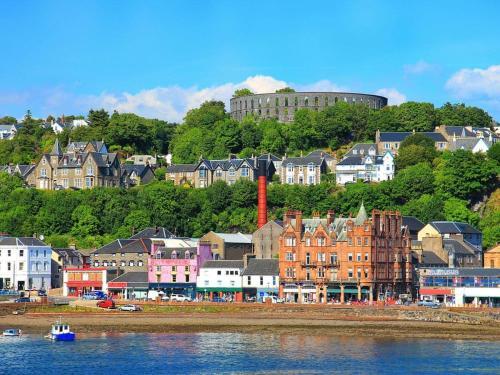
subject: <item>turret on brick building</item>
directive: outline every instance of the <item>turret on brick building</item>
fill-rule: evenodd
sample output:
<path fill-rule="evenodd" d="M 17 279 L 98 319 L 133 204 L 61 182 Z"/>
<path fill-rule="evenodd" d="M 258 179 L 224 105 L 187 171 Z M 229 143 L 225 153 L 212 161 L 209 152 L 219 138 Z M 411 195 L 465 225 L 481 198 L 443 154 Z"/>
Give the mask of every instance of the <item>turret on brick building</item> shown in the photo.
<path fill-rule="evenodd" d="M 373 301 L 411 292 L 412 282 L 412 273 L 410 251 L 410 237 L 408 229 L 404 226 L 400 212 L 372 210 L 370 218 L 362 204 L 356 217 L 335 217 L 334 211 L 328 211 L 326 218 L 321 218 L 320 213 L 313 213 L 312 218 L 303 219 L 301 211 L 288 211 L 284 216 L 284 227 L 280 240 L 279 262 L 280 266 L 280 295 L 287 300 L 300 303 L 307 302 L 327 303 L 331 301 L 346 302 L 350 300 L 360 300 Z"/>

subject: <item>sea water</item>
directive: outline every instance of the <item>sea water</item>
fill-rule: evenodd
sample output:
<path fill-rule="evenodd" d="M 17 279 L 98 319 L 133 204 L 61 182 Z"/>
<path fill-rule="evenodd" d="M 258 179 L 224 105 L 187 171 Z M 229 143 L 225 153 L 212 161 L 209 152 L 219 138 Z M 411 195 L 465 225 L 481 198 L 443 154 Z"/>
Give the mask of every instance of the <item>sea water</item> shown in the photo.
<path fill-rule="evenodd" d="M 37 335 L 25 335 L 21 337 L 0 337 L 0 374 L 7 374 L 183 374 L 335 374 L 397 374 L 401 373 L 428 374 L 500 374 L 500 342 L 423 339 L 381 339 L 362 337 L 343 337 L 288 334 L 191 333 L 187 334 L 123 334 L 91 336 L 79 335 L 75 342 L 50 342 Z"/>

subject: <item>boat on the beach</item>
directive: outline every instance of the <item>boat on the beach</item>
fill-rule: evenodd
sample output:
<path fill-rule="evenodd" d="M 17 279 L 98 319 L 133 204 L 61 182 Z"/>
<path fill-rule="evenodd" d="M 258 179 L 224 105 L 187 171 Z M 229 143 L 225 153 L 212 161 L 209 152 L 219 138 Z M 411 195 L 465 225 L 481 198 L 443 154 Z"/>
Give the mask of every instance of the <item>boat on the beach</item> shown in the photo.
<path fill-rule="evenodd" d="M 3 331 L 3 336 L 9 337 L 20 336 L 22 335 L 22 330 L 20 329 L 7 329 Z"/>
<path fill-rule="evenodd" d="M 56 341 L 74 341 L 77 335 L 73 332 L 71 332 L 69 325 L 64 323 L 63 324 L 61 320 L 58 320 L 57 322 L 53 324 L 51 330 L 45 337 L 51 340 Z"/>

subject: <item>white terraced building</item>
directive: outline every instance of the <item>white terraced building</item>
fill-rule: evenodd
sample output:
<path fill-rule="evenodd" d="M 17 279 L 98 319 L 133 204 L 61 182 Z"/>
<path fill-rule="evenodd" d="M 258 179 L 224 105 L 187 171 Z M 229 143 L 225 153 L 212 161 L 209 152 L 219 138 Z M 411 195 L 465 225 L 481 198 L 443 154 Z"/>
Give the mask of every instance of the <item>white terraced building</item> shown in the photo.
<path fill-rule="evenodd" d="M 24 237 L 0 237 L 0 289 L 28 290 L 29 289 L 50 289 L 51 285 L 51 260 L 52 248 L 36 238 Z"/>

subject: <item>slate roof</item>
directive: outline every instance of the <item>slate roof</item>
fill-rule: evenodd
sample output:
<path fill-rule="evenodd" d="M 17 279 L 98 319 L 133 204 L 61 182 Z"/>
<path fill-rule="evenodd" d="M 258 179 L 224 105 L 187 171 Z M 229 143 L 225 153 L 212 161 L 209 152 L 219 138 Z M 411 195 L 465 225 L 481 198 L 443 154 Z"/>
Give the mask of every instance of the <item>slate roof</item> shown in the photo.
<path fill-rule="evenodd" d="M 476 145 L 481 141 L 485 143 L 488 147 L 491 147 L 491 141 L 490 143 L 487 139 L 479 138 L 459 138 L 461 139 L 452 140 L 449 144 L 449 150 L 453 151 L 461 149 L 466 150 L 473 150 Z"/>
<path fill-rule="evenodd" d="M 415 217 L 413 216 L 403 216 L 402 219 L 402 223 L 404 226 L 408 226 L 408 229 L 412 232 L 417 232 L 421 230 L 425 225 L 425 224 Z"/>
<path fill-rule="evenodd" d="M 131 175 L 134 171 L 139 177 L 143 178 L 145 174 L 146 176 L 147 171 L 151 169 L 149 165 L 142 165 L 128 164 L 124 164 L 122 167 L 127 174 L 127 175 Z"/>
<path fill-rule="evenodd" d="M 453 239 L 444 239 L 443 242 L 443 246 L 445 250 L 449 253 L 451 252 L 457 255 L 474 255 L 477 250 L 463 242 Z"/>
<path fill-rule="evenodd" d="M 238 268 L 242 269 L 244 266 L 244 262 L 239 260 L 210 260 L 205 262 L 201 268 Z"/>
<path fill-rule="evenodd" d="M 248 244 L 252 243 L 252 235 L 250 234 L 243 234 L 239 232 L 234 234 L 232 233 L 220 233 L 214 232 L 217 236 L 221 237 L 226 243 L 239 243 Z"/>
<path fill-rule="evenodd" d="M 383 156 L 370 156 L 366 155 L 368 156 L 349 156 L 343 159 L 339 162 L 338 161 L 337 165 L 365 165 L 367 161 L 367 158 L 370 157 L 372 161 L 373 164 L 378 165 L 383 164 Z"/>
<path fill-rule="evenodd" d="M 369 155 L 371 150 L 375 156 L 377 152 L 377 148 L 376 144 L 372 143 L 359 143 L 355 145 L 344 155 L 346 157 L 350 156 Z"/>
<path fill-rule="evenodd" d="M 278 157 L 270 153 L 266 153 L 268 154 L 265 154 L 258 156 L 258 160 L 269 160 L 269 159 L 274 162 L 275 161 L 281 161 L 281 158 Z"/>
<path fill-rule="evenodd" d="M 242 274 L 244 276 L 252 275 L 269 276 L 279 276 L 279 259 L 249 259 L 248 264 Z"/>
<path fill-rule="evenodd" d="M 285 165 L 290 163 L 295 165 L 299 165 L 306 166 L 311 163 L 315 165 L 320 165 L 325 162 L 325 161 L 324 157 L 316 156 L 310 156 L 308 155 L 304 157 L 290 157 L 283 160 L 282 165 Z"/>
<path fill-rule="evenodd" d="M 432 226 L 441 234 L 448 233 L 458 233 L 477 234 L 481 234 L 481 232 L 470 225 L 466 223 L 457 222 L 449 221 L 435 221 L 428 223 Z"/>
<path fill-rule="evenodd" d="M 0 246 L 43 246 L 47 247 L 48 245 L 36 238 L 28 237 L 0 237 Z"/>
<path fill-rule="evenodd" d="M 124 273 L 113 279 L 109 281 L 112 282 L 117 282 L 136 283 L 141 283 L 148 284 L 148 273 L 146 272 L 135 272 L 131 271 L 133 272 L 128 272 Z"/>
<path fill-rule="evenodd" d="M 81 253 L 78 250 L 70 248 L 53 248 L 52 250 L 55 252 L 60 256 L 66 258 L 73 257 L 77 257 L 77 258 L 81 257 Z"/>
<path fill-rule="evenodd" d="M 30 173 L 36 166 L 37 165 L 31 164 L 29 165 L 18 165 L 19 172 L 23 177 Z"/>
<path fill-rule="evenodd" d="M 232 167 L 235 169 L 239 169 L 246 163 L 251 169 L 256 169 L 255 160 L 250 158 L 243 159 L 231 158 L 230 159 L 218 160 L 202 160 L 199 164 L 200 167 L 203 164 L 211 170 L 215 170 L 219 168 L 223 170 L 228 170 Z"/>
<path fill-rule="evenodd" d="M 380 132 L 380 142 L 401 142 L 409 136 L 418 133 L 408 132 Z M 417 134 L 422 134 L 430 138 L 435 142 L 448 142 L 441 133 L 435 132 L 420 132 Z"/>
<path fill-rule="evenodd" d="M 335 157 L 334 157 L 327 152 L 322 150 L 315 150 L 311 152 L 305 157 L 317 157 L 321 158 L 322 157 L 326 160 L 328 161 L 335 160 Z"/>
<path fill-rule="evenodd" d="M 422 254 L 422 265 L 447 265 L 448 263 L 449 262 L 445 261 L 438 256 L 434 252 L 430 251 L 423 251 Z"/>
<path fill-rule="evenodd" d="M 163 239 L 167 238 L 171 238 L 175 237 L 172 233 L 165 228 L 163 227 L 151 227 L 143 230 L 137 233 L 130 237 L 130 239 L 151 238 Z"/>
<path fill-rule="evenodd" d="M 113 253 L 120 252 L 123 247 L 130 243 L 134 241 L 135 240 L 125 239 L 118 239 L 116 240 L 111 242 L 92 252 L 93 253 L 98 253 L 98 254 L 102 253 L 109 254 Z"/>
<path fill-rule="evenodd" d="M 160 258 L 163 259 L 186 259 L 185 256 L 186 251 L 189 251 L 190 255 L 190 259 L 194 259 L 197 253 L 197 249 L 196 247 L 184 248 L 170 248 L 160 247 L 155 254 L 155 256 L 159 254 L 160 252 Z M 174 251 L 178 254 L 176 258 L 172 258 L 172 254 Z"/>
<path fill-rule="evenodd" d="M 169 166 L 168 166 L 166 171 L 168 172 L 166 173 L 173 173 L 190 172 L 194 172 L 196 169 L 198 164 L 173 164 Z"/>
<path fill-rule="evenodd" d="M 446 133 L 450 136 L 456 135 L 458 137 L 475 137 L 476 135 L 472 132 L 462 126 L 445 126 L 444 128 Z"/>

